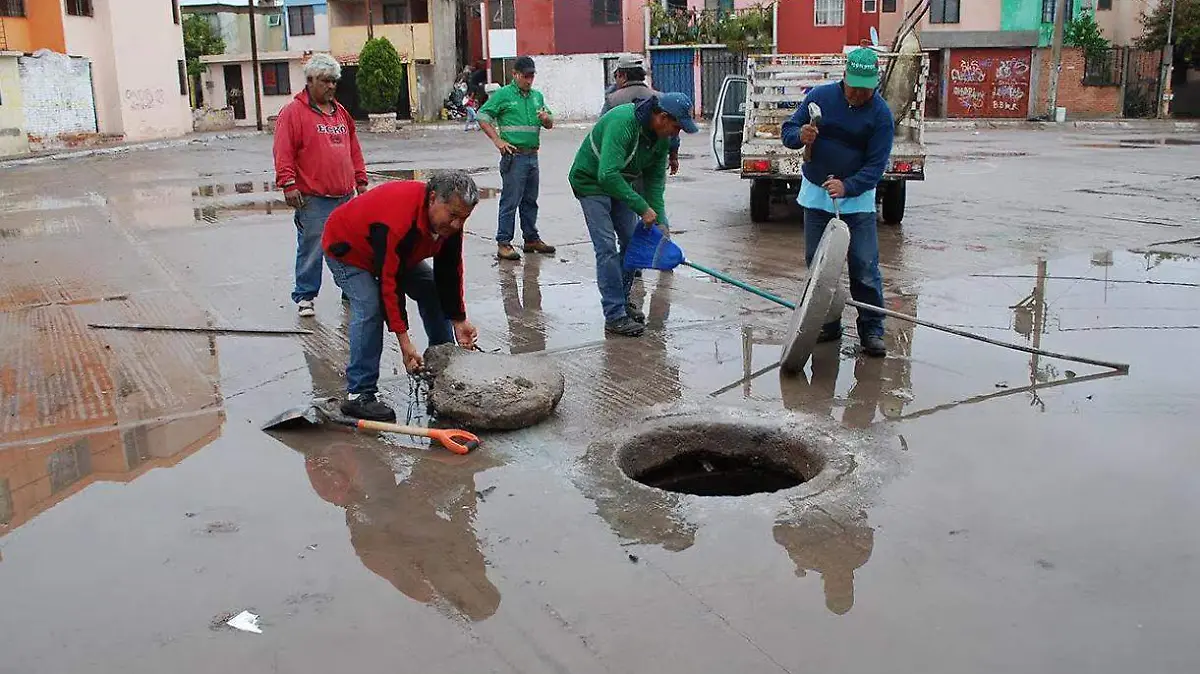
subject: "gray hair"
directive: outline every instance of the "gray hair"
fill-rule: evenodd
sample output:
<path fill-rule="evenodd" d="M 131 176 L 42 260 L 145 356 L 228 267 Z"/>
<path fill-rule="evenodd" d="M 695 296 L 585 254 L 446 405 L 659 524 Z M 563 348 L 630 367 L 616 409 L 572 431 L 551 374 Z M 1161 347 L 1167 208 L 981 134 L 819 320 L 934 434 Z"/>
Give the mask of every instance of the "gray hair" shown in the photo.
<path fill-rule="evenodd" d="M 448 202 L 451 197 L 459 197 L 466 206 L 474 207 L 480 200 L 479 190 L 473 178 L 467 171 L 454 169 L 456 170 L 441 170 L 433 172 L 427 180 L 427 187 L 441 202 Z"/>
<path fill-rule="evenodd" d="M 330 55 L 325 53 L 315 53 L 304 66 L 304 74 L 308 80 L 323 77 L 328 77 L 334 79 L 340 79 L 341 75 L 341 67 L 338 61 Z"/>

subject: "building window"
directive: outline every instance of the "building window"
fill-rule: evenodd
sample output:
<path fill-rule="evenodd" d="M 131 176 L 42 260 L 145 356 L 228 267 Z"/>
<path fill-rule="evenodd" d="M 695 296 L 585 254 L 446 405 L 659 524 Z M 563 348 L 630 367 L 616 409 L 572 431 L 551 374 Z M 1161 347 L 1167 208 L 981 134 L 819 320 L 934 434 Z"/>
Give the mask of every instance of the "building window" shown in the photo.
<path fill-rule="evenodd" d="M 489 24 L 489 28 L 494 30 L 509 29 L 515 29 L 515 13 L 514 0 L 494 0 L 488 4 L 490 11 Z"/>
<path fill-rule="evenodd" d="M 1112 9 L 1112 0 L 1098 0 L 1097 2 L 1096 9 L 1099 11 L 1108 11 Z"/>
<path fill-rule="evenodd" d="M 75 16 L 84 16 L 91 17 L 94 15 L 92 3 L 92 0 L 66 0 L 66 8 L 67 14 Z"/>
<path fill-rule="evenodd" d="M 897 10 L 897 0 L 882 0 L 882 13 L 895 13 Z"/>
<path fill-rule="evenodd" d="M 288 29 L 289 35 L 315 35 L 315 19 L 314 8 L 311 6 L 295 6 L 287 8 L 288 16 Z"/>
<path fill-rule="evenodd" d="M 262 73 L 263 95 L 286 95 L 291 93 L 290 84 L 290 73 L 289 64 L 285 62 L 271 62 L 261 64 Z"/>
<path fill-rule="evenodd" d="M 862 14 L 875 14 L 878 10 L 878 4 L 877 0 L 863 0 L 862 5 Z"/>
<path fill-rule="evenodd" d="M 612 25 L 621 23 L 621 0 L 591 0 L 592 4 L 592 21 L 593 25 Z"/>
<path fill-rule="evenodd" d="M 171 0 L 173 21 L 178 26 L 181 22 L 181 18 L 178 0 Z"/>
<path fill-rule="evenodd" d="M 960 22 L 960 0 L 931 0 L 929 19 L 930 23 L 935 24 L 956 24 Z"/>
<path fill-rule="evenodd" d="M 382 23 L 387 24 L 428 23 L 428 3 L 422 0 L 412 0 L 394 1 L 386 2 L 382 5 L 383 12 Z"/>
<path fill-rule="evenodd" d="M 1056 0 L 1042 0 L 1042 23 L 1055 23 L 1055 14 Z M 1068 19 L 1074 15 L 1074 0 L 1065 0 L 1065 15 Z"/>
<path fill-rule="evenodd" d="M 7 17 L 25 17 L 25 12 L 23 0 L 0 0 L 0 16 Z"/>
<path fill-rule="evenodd" d="M 840 26 L 844 25 L 844 14 L 845 4 L 844 0 L 815 0 L 814 11 L 814 26 Z"/>
<path fill-rule="evenodd" d="M 688 4 L 687 0 L 666 0 L 667 10 L 672 12 L 677 11 L 684 12 L 688 11 Z"/>
<path fill-rule="evenodd" d="M 180 89 L 180 95 L 188 96 L 188 81 L 186 63 L 182 58 L 177 61 L 177 67 Z"/>

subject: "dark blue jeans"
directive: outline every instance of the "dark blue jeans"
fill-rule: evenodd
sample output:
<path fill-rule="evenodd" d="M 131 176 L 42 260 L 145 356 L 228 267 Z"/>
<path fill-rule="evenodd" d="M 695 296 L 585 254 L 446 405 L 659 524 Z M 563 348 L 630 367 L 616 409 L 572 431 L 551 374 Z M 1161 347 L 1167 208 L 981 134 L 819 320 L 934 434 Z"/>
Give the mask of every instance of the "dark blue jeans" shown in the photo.
<path fill-rule="evenodd" d="M 334 209 L 349 200 L 352 196 L 334 198 L 305 195 L 303 206 L 295 210 L 294 221 L 297 232 L 297 246 L 294 289 L 291 296 L 294 303 L 315 299 L 319 292 L 322 280 L 322 260 L 324 256 L 321 245 L 321 241 L 326 221 Z"/>
<path fill-rule="evenodd" d="M 861 303 L 884 307 L 882 278 L 879 267 L 879 251 L 877 235 L 876 213 L 842 213 L 841 218 L 849 226 L 850 238 L 848 258 L 851 297 Z M 826 226 L 835 215 L 826 211 L 804 208 L 806 251 L 806 265 L 810 265 Z M 882 315 L 859 309 L 857 324 L 860 339 L 871 335 L 883 337 L 884 333 L 884 319 Z M 828 326 L 840 325 L 838 320 Z"/>
<path fill-rule="evenodd" d="M 349 344 L 350 348 L 349 361 L 346 371 L 347 391 L 353 394 L 376 393 L 379 376 L 385 320 L 379 281 L 368 271 L 346 264 L 335 258 L 325 257 L 335 281 L 350 300 Z M 455 341 L 451 322 L 445 317 L 439 300 L 432 267 L 423 261 L 410 269 L 403 279 L 404 292 L 417 303 L 430 346 Z"/>
<path fill-rule="evenodd" d="M 626 307 L 634 273 L 625 270 L 623 262 L 627 247 L 638 223 L 638 216 L 624 203 L 606 196 L 588 196 L 579 198 L 595 253 L 597 282 L 606 321 L 613 321 L 627 316 Z"/>
<path fill-rule="evenodd" d="M 528 243 L 541 240 L 537 229 L 538 201 L 540 178 L 538 158 L 537 153 L 503 154 L 499 167 L 502 179 L 502 189 L 499 206 L 498 229 L 496 239 L 499 244 L 511 244 L 514 237 L 518 210 L 520 215 L 520 224 L 524 242 Z"/>

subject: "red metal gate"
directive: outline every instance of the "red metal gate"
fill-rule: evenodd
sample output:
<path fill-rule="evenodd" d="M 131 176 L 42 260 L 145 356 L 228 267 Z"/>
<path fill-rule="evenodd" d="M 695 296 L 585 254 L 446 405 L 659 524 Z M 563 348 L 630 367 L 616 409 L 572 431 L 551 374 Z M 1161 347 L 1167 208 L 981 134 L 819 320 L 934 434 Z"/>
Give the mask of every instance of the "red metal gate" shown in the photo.
<path fill-rule="evenodd" d="M 955 49 L 950 52 L 950 78 L 947 93 L 947 116 L 955 118 L 1028 118 L 1032 57 L 1030 49 Z"/>

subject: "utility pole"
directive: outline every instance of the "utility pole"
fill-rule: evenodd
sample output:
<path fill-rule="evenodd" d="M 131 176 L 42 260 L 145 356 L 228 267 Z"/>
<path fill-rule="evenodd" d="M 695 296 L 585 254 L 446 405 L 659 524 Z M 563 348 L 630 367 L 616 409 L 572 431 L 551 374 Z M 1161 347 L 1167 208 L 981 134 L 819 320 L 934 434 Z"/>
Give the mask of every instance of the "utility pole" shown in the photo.
<path fill-rule="evenodd" d="M 373 0 L 365 0 L 367 12 L 367 33 L 368 39 L 374 39 L 373 30 L 373 5 L 372 7 Z"/>
<path fill-rule="evenodd" d="M 254 86 L 257 130 L 261 132 L 264 128 L 262 110 L 261 84 L 256 31 L 256 22 L 257 14 L 254 4 L 254 0 L 248 0 L 252 67 L 252 75 Z"/>
<path fill-rule="evenodd" d="M 1065 24 L 1066 0 L 1055 0 L 1053 37 L 1052 38 L 1052 53 L 1053 67 L 1050 74 L 1049 99 L 1049 113 L 1052 119 L 1056 119 L 1059 83 L 1062 66 L 1062 58 Z"/>
<path fill-rule="evenodd" d="M 1173 62 L 1173 27 L 1176 9 L 1176 0 L 1171 0 L 1170 13 L 1166 41 L 1161 59 L 1157 106 L 1159 118 L 1165 118 L 1168 113 L 1168 103 L 1164 100 L 1168 85 L 1168 80 Z"/>

